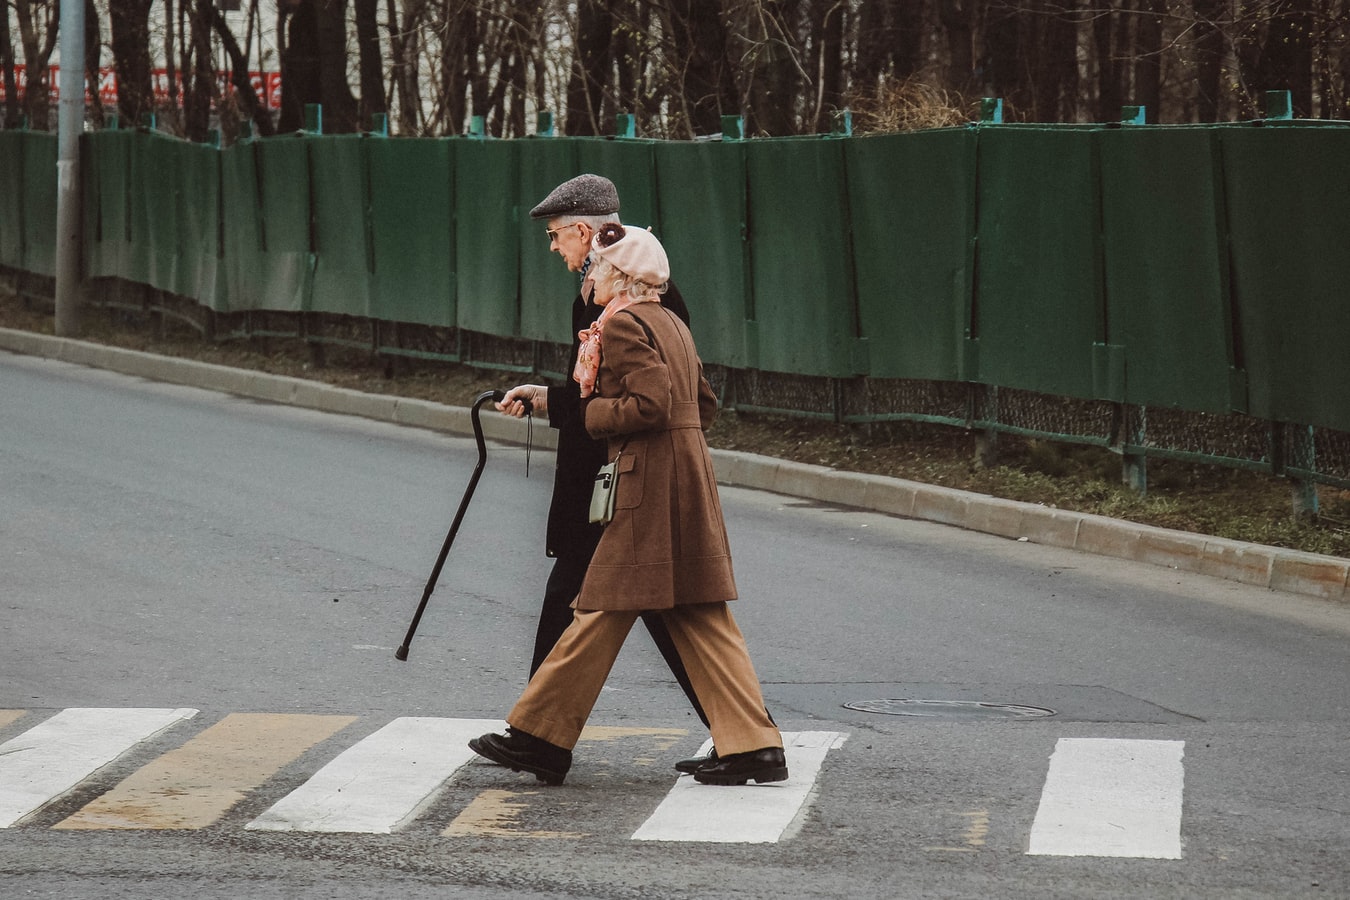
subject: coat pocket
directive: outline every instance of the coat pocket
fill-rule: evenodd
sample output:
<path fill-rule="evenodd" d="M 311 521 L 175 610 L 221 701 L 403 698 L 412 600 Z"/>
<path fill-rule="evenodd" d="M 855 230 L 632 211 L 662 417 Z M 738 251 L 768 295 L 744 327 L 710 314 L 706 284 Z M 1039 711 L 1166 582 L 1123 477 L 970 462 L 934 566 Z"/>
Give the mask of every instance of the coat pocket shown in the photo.
<path fill-rule="evenodd" d="M 615 502 L 615 509 L 631 509 L 640 506 L 643 498 L 643 474 L 638 455 L 632 452 L 622 452 L 617 459 L 617 494 Z"/>

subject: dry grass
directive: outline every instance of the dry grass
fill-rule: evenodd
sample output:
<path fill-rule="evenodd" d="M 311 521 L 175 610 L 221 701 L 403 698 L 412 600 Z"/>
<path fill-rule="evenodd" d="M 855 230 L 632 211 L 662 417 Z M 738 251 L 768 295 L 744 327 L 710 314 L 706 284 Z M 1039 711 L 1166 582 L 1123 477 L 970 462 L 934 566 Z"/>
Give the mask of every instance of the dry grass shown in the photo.
<path fill-rule="evenodd" d="M 978 104 L 924 82 L 914 77 L 902 80 L 884 79 L 874 90 L 855 94 L 847 100 L 853 115 L 854 132 L 859 134 L 905 132 L 937 128 L 962 126 L 978 118 Z"/>

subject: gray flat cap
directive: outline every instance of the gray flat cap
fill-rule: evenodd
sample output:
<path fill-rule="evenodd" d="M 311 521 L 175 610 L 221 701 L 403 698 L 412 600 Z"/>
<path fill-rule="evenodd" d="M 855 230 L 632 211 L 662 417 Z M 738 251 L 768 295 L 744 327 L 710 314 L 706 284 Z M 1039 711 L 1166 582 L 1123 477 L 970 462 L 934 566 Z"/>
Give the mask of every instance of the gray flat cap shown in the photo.
<path fill-rule="evenodd" d="M 596 216 L 617 215 L 619 208 L 619 198 L 615 186 L 609 179 L 593 174 L 582 174 L 559 185 L 541 202 L 530 211 L 531 219 L 550 219 L 565 215 Z"/>

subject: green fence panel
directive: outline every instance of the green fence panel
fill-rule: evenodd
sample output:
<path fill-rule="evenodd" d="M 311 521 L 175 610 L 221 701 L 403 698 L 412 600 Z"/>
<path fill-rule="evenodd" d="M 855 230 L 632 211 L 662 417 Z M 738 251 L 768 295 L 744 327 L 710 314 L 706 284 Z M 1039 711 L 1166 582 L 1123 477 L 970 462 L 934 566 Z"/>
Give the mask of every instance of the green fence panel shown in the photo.
<path fill-rule="evenodd" d="M 58 144 L 56 135 L 38 132 L 19 132 L 23 143 L 22 158 L 23 185 L 22 191 L 24 239 L 22 268 L 33 273 L 49 276 L 55 276 L 55 260 Z"/>
<path fill-rule="evenodd" d="M 124 269 L 131 250 L 130 237 L 129 179 L 131 146 L 136 134 L 130 131 L 100 131 L 85 136 L 85 180 L 96 184 L 96 203 L 97 219 L 86 222 L 85 232 L 88 237 L 85 248 L 86 273 L 92 277 L 125 277 Z"/>
<path fill-rule="evenodd" d="M 310 306 L 314 259 L 311 240 L 311 197 L 307 139 L 285 136 L 254 141 L 257 158 L 262 238 L 259 305 L 265 309 L 292 311 L 308 310 Z"/>
<path fill-rule="evenodd" d="M 751 366 L 761 370 L 807 375 L 841 377 L 866 374 L 866 363 L 858 351 L 856 294 L 854 287 L 843 159 L 843 142 L 837 139 L 761 139 L 746 143 L 753 316 Z"/>
<path fill-rule="evenodd" d="M 578 140 L 562 138 L 531 138 L 517 143 L 518 159 L 518 242 L 519 250 L 521 335 L 532 339 L 557 343 L 571 343 L 571 302 L 578 293 L 578 275 L 569 271 L 559 254 L 550 251 L 545 222 L 530 219 L 529 211 L 542 200 L 559 184 L 586 171 L 577 160 Z"/>
<path fill-rule="evenodd" d="M 24 214 L 24 146 L 23 132 L 16 130 L 0 130 L 0 265 L 17 269 L 23 266 Z"/>
<path fill-rule="evenodd" d="M 1237 311 L 1239 355 L 1247 373 L 1249 412 L 1263 418 L 1350 431 L 1350 351 L 1346 350 L 1350 327 L 1350 300 L 1341 263 L 1350 240 L 1350 183 L 1344 174 L 1350 153 L 1350 129 L 1281 127 L 1257 129 L 1225 129 L 1220 134 L 1228 202 L 1234 303 Z"/>
<path fill-rule="evenodd" d="M 263 240 L 256 154 L 257 141 L 249 140 L 237 143 L 221 151 L 221 205 L 224 281 L 225 288 L 218 300 L 217 312 L 236 312 L 261 308 L 264 287 L 262 282 Z"/>
<path fill-rule="evenodd" d="M 134 278 L 161 290 L 174 291 L 178 286 L 178 265 L 182 255 L 182 226 L 181 222 L 183 159 L 187 144 L 169 137 L 151 133 L 138 135 L 132 146 L 132 232 L 135 246 L 133 256 L 138 272 L 144 276 Z"/>
<path fill-rule="evenodd" d="M 371 205 L 371 239 L 374 255 L 374 275 L 371 316 L 383 320 L 446 327 L 456 323 L 456 299 L 452 186 L 454 141 L 444 139 L 402 138 L 373 140 L 368 145 Z"/>
<path fill-rule="evenodd" d="M 709 142 L 701 143 L 660 143 L 653 148 L 658 188 L 661 196 L 658 232 L 671 260 L 672 276 L 690 310 L 691 328 L 703 362 L 732 367 L 750 367 L 747 331 L 749 307 L 745 144 L 733 142 Z"/>
<path fill-rule="evenodd" d="M 1096 249 L 1099 223 L 1097 186 L 1092 164 L 1092 132 L 1086 129 L 980 128 L 978 139 L 977 291 L 973 321 L 978 344 L 978 382 L 999 386 L 1083 398 L 1094 398 L 1094 345 L 1102 339 L 1102 305 Z"/>
<path fill-rule="evenodd" d="M 93 252 L 98 245 L 101 225 L 99 172 L 95 157 L 98 132 L 88 132 L 80 135 L 79 146 L 80 163 L 81 231 L 80 245 L 82 254 L 81 269 L 85 277 L 95 277 L 99 274 L 91 264 Z"/>
<path fill-rule="evenodd" d="M 127 243 L 121 257 L 121 277 L 140 284 L 151 284 L 151 256 L 152 252 L 151 227 L 153 199 L 149 192 L 162 189 L 169 174 L 154 169 L 146 147 L 149 136 L 146 132 L 132 132 L 127 148 Z"/>
<path fill-rule="evenodd" d="M 224 287 L 221 253 L 220 189 L 221 153 L 216 147 L 201 145 L 187 145 L 178 150 L 182 172 L 180 183 L 180 211 L 182 259 L 178 269 L 176 292 L 212 309 L 219 308 Z"/>
<path fill-rule="evenodd" d="M 370 311 L 372 253 L 368 238 L 367 215 L 369 191 L 365 146 L 371 139 L 357 134 L 306 138 L 311 176 L 316 258 L 315 264 L 312 309 L 316 311 L 366 317 Z"/>
<path fill-rule="evenodd" d="M 970 310 L 973 245 L 975 132 L 964 129 L 881 136 L 847 142 L 845 152 L 861 332 L 867 339 L 872 377 L 961 381 Z"/>
<path fill-rule="evenodd" d="M 517 168 L 518 144 L 511 142 L 472 138 L 455 140 L 455 187 L 456 283 L 458 325 L 463 328 L 503 337 L 516 337 L 519 332 L 519 252 L 520 230 L 517 217 L 528 214 L 528 208 L 520 210 Z"/>
<path fill-rule="evenodd" d="M 1222 414 L 1231 412 L 1232 353 L 1226 253 L 1221 231 L 1222 199 L 1217 168 L 1217 136 L 1212 129 L 1178 129 L 1127 128 L 1097 133 L 1101 170 L 1104 265 L 1108 340 L 1122 369 L 1111 376 L 1123 380 L 1123 399 L 1130 403 Z"/>
<path fill-rule="evenodd" d="M 578 138 L 577 145 L 579 171 L 591 172 L 605 176 L 615 183 L 621 201 L 620 218 L 625 223 L 647 227 L 656 225 L 659 220 L 659 205 L 654 158 L 655 145 L 652 141 L 612 138 Z"/>

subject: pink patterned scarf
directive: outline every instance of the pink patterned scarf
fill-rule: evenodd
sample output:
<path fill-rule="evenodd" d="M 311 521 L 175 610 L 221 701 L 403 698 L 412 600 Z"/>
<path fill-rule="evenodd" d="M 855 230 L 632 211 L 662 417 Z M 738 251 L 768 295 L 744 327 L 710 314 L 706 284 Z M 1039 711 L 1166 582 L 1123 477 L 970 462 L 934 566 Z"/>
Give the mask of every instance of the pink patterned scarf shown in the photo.
<path fill-rule="evenodd" d="M 572 376 L 580 385 L 582 398 L 593 394 L 601 359 L 601 336 L 605 323 L 616 313 L 636 303 L 645 302 L 655 302 L 658 298 L 653 295 L 635 299 L 625 295 L 610 300 L 603 308 L 595 323 L 578 333 L 580 344 L 577 361 Z"/>

